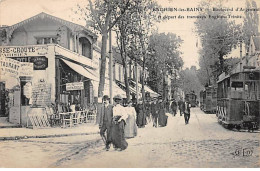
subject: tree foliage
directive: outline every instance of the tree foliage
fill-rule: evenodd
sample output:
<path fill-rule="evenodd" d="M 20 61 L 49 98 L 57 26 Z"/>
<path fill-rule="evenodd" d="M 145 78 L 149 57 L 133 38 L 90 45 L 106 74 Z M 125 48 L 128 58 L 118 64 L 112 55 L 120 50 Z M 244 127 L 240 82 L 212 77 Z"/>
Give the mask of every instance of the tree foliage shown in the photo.
<path fill-rule="evenodd" d="M 241 38 L 241 25 L 237 25 L 234 21 L 232 21 L 227 18 L 223 18 L 213 19 L 212 16 L 227 16 L 229 12 L 223 11 L 213 11 L 212 9 L 213 7 L 220 8 L 224 8 L 221 1 L 210 1 L 206 0 L 201 2 L 200 6 L 203 7 L 204 10 L 200 12 L 200 16 L 201 15 L 209 16 L 205 19 L 198 19 L 195 23 L 196 27 L 196 31 L 200 38 L 202 43 L 202 48 L 199 53 L 200 53 L 200 63 L 201 71 L 206 75 L 208 80 L 213 74 L 213 77 L 217 77 L 221 73 L 227 70 L 228 67 L 225 62 L 224 57 L 226 55 L 230 52 L 233 46 L 237 45 Z"/>
<path fill-rule="evenodd" d="M 200 91 L 203 87 L 198 77 L 198 71 L 195 66 L 191 66 L 191 68 L 186 68 L 186 69 L 181 71 L 180 74 L 180 75 L 182 82 L 182 88 L 185 93 L 191 93 L 189 92 L 193 91 L 198 95 Z"/>
<path fill-rule="evenodd" d="M 102 35 L 101 57 L 100 78 L 99 86 L 98 91 L 98 97 L 102 97 L 103 95 L 105 80 L 106 57 L 107 49 L 107 40 L 109 31 L 113 28 L 116 23 L 120 20 L 127 10 L 129 10 L 131 0 L 124 0 L 126 1 L 118 0 L 95 0 L 93 3 L 92 0 L 88 0 L 88 7 L 84 6 L 78 5 L 78 9 L 74 13 L 79 13 L 86 21 L 87 25 Z"/>
<path fill-rule="evenodd" d="M 248 50 L 250 41 L 250 37 L 253 36 L 258 36 L 259 34 L 258 28 L 259 24 L 259 16 L 257 12 L 258 11 L 245 11 L 244 23 L 243 28 L 243 35 L 244 41 L 247 47 L 247 51 Z M 249 1 L 247 0 L 246 3 L 246 8 L 249 9 L 257 9 L 257 5 L 255 1 L 253 0 Z"/>
<path fill-rule="evenodd" d="M 147 34 L 150 30 L 153 23 L 149 21 L 153 21 L 155 17 L 152 12 L 153 7 L 157 5 L 155 2 L 149 0 L 143 1 L 145 0 L 134 0 L 131 2 L 130 9 L 132 10 L 128 10 L 121 19 L 116 25 L 115 29 L 117 36 L 117 44 L 120 51 L 123 66 L 124 70 L 124 74 L 127 98 L 130 99 L 130 95 L 129 86 L 127 75 L 127 69 L 126 65 L 132 61 L 138 62 L 141 65 L 143 65 L 144 56 L 146 52 L 143 48 L 145 45 L 141 43 L 147 43 L 143 40 L 148 36 Z"/>
<path fill-rule="evenodd" d="M 164 86 L 164 77 L 167 73 L 171 75 L 174 73 L 174 70 L 179 70 L 183 65 L 183 61 L 181 57 L 181 53 L 179 49 L 182 42 L 183 42 L 180 37 L 179 38 L 176 34 L 170 33 L 167 34 L 163 33 L 157 33 L 155 32 L 150 36 L 148 50 L 149 54 L 147 57 L 146 61 L 146 65 L 149 66 L 148 69 L 149 72 L 148 83 L 154 91 L 163 94 Z"/>

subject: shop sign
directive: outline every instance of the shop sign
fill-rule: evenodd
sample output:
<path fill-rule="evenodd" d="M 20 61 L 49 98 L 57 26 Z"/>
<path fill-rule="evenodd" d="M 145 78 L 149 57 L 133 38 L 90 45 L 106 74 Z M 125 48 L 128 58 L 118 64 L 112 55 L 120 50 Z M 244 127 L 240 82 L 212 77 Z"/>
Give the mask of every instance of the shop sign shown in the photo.
<path fill-rule="evenodd" d="M 48 58 L 47 58 L 44 56 L 37 56 L 33 57 L 15 57 L 11 58 L 21 62 L 26 62 L 33 63 L 33 69 L 36 70 L 45 70 L 48 66 Z"/>
<path fill-rule="evenodd" d="M 13 77 L 17 78 L 19 76 L 20 62 L 9 58 L 6 58 L 0 57 L 0 75 L 9 76 L 9 77 Z"/>
<path fill-rule="evenodd" d="M 83 82 L 76 82 L 72 83 L 66 83 L 66 91 L 77 90 L 83 90 L 84 89 L 84 85 Z"/>
<path fill-rule="evenodd" d="M 48 52 L 48 46 L 46 45 L 43 45 L 39 46 L 20 46 L 12 47 L 4 46 L 0 47 L 0 56 L 3 57 L 19 57 L 36 56 L 42 56 L 47 54 Z"/>
<path fill-rule="evenodd" d="M 19 63 L 21 64 L 20 71 L 20 76 L 32 76 L 33 74 L 33 63 L 23 62 Z"/>
<path fill-rule="evenodd" d="M 48 58 L 44 57 L 34 57 L 32 61 L 34 64 L 34 70 L 45 70 L 48 66 Z"/>

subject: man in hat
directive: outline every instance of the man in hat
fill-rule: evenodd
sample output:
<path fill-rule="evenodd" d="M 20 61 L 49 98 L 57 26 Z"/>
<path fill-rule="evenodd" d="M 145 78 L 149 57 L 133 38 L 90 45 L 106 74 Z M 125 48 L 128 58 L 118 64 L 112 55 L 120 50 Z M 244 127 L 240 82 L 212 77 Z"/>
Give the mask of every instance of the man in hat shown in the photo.
<path fill-rule="evenodd" d="M 128 115 L 124 107 L 121 105 L 122 101 L 122 97 L 119 95 L 117 95 L 113 98 L 115 102 L 115 106 L 113 108 L 113 113 L 112 130 L 112 142 L 114 146 L 115 150 L 117 150 L 121 151 L 126 149 L 128 145 L 128 144 L 125 139 L 124 130 L 126 122 L 126 120 L 128 117 Z"/>
<path fill-rule="evenodd" d="M 100 130 L 100 134 L 106 146 L 107 147 L 105 147 L 107 151 L 109 150 L 111 142 L 112 142 L 111 131 L 112 124 L 113 110 L 113 106 L 109 104 L 109 97 L 106 95 L 104 95 L 102 101 L 101 111 L 99 125 Z M 106 137 L 105 135 L 106 132 Z"/>
<path fill-rule="evenodd" d="M 183 105 L 184 107 L 184 114 L 185 124 L 188 124 L 189 123 L 190 115 L 190 109 L 191 105 L 188 100 L 188 98 L 185 98 L 185 101 Z"/>

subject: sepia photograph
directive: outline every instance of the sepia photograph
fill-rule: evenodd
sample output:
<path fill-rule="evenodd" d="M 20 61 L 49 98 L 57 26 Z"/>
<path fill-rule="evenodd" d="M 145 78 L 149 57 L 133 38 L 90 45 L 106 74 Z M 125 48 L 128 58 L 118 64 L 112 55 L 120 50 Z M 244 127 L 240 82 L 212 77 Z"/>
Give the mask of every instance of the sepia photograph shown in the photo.
<path fill-rule="evenodd" d="M 44 0 L 0 0 L 0 168 L 260 168 L 260 162 L 260 30 L 260 0 L 254 0 Z"/>

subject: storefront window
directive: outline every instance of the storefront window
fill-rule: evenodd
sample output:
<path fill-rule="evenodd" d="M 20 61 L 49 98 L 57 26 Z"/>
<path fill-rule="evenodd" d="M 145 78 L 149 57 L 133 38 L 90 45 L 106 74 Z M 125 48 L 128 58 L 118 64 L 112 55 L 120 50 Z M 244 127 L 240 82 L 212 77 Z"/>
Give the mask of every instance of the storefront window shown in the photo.
<path fill-rule="evenodd" d="M 37 42 L 37 44 L 57 44 L 58 43 L 57 38 L 58 37 L 40 37 L 36 38 Z"/>

